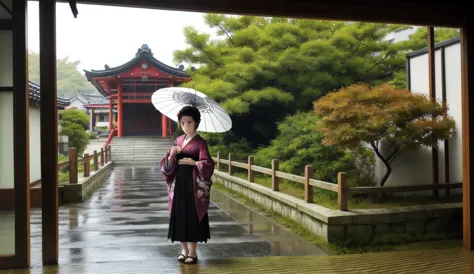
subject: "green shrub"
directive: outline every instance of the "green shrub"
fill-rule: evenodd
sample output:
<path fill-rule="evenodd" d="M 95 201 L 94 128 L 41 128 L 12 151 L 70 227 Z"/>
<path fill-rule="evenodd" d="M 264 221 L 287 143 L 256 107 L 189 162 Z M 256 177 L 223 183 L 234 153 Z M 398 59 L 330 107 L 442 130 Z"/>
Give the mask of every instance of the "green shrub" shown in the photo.
<path fill-rule="evenodd" d="M 89 134 L 85 131 L 88 127 L 89 121 L 89 116 L 83 111 L 78 110 L 74 109 L 68 109 L 60 112 L 61 117 L 60 124 L 62 128 L 60 135 L 67 135 L 69 139 L 68 146 L 71 147 L 75 147 L 77 151 L 77 155 L 82 155 L 87 146 L 89 142 Z"/>
<path fill-rule="evenodd" d="M 316 128 L 318 117 L 312 112 L 305 112 L 286 117 L 285 119 L 278 124 L 279 133 L 269 146 L 260 148 L 255 156 L 257 165 L 262 166 L 270 167 L 272 159 L 279 159 L 279 169 L 284 172 L 304 176 L 305 165 L 313 165 L 314 178 L 325 181 L 337 183 L 337 176 L 338 172 L 346 172 L 348 176 L 350 185 L 375 185 L 369 176 L 362 176 L 368 172 L 362 172 L 356 165 L 356 159 L 359 159 L 359 166 L 365 168 L 374 166 L 366 163 L 372 161 L 371 155 L 363 150 L 350 152 L 344 152 L 334 146 L 327 146 L 322 144 L 323 136 Z"/>

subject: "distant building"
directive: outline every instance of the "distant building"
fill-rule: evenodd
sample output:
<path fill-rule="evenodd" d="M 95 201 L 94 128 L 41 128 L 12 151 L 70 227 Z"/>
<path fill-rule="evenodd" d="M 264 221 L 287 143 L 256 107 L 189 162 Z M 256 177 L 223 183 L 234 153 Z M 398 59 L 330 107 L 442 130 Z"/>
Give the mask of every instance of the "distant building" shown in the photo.
<path fill-rule="evenodd" d="M 151 96 L 157 89 L 178 85 L 182 83 L 191 81 L 191 76 L 182 68 L 174 68 L 163 63 L 154 58 L 152 51 L 145 43 L 138 50 L 134 58 L 120 66 L 112 68 L 105 64 L 105 70 L 97 70 L 85 71 L 86 77 L 97 89 L 104 98 L 83 105 L 92 116 L 100 118 L 91 118 L 91 124 L 96 126 L 103 125 L 108 122 L 109 129 L 114 127 L 115 120 L 118 131 L 118 137 L 147 135 L 162 136 L 170 136 L 176 123 L 155 109 L 151 102 Z M 77 100 L 86 99 L 82 94 Z"/>
<path fill-rule="evenodd" d="M 93 131 L 97 131 L 98 128 L 105 128 L 109 131 L 116 124 L 117 116 L 117 110 L 115 105 L 112 111 L 112 123 L 110 123 L 109 118 L 109 99 L 100 94 L 85 94 L 80 92 L 73 97 L 69 98 L 70 103 L 65 109 L 73 109 L 73 108 L 86 111 L 90 115 L 89 130 Z"/>

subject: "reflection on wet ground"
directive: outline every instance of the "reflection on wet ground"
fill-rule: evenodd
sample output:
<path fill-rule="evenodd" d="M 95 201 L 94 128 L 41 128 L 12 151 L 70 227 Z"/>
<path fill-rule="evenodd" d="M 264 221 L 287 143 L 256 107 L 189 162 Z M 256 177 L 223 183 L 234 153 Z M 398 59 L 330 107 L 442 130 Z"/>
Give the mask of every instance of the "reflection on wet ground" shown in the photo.
<path fill-rule="evenodd" d="M 117 167 L 106 184 L 86 203 L 60 207 L 59 216 L 59 266 L 41 267 L 41 210 L 32 209 L 31 220 L 31 248 L 32 268 L 28 270 L 7 270 L 0 273 L 68 273 L 214 273 L 385 273 L 474 273 L 473 253 L 459 248 L 449 248 L 429 250 L 417 250 L 348 255 L 342 256 L 317 256 L 325 254 L 320 249 L 306 242 L 257 213 L 253 212 L 218 192 L 213 191 L 212 198 L 213 202 L 209 211 L 212 239 L 206 244 L 200 245 L 198 253 L 200 260 L 199 265 L 184 265 L 177 263 L 176 258 L 180 251 L 179 244 L 171 244 L 167 239 L 167 193 L 166 186 L 158 169 L 154 167 Z M 5 235 L 10 233 L 12 238 L 13 218 L 12 213 L 0 213 L 0 234 Z"/>
<path fill-rule="evenodd" d="M 155 167 L 122 167 L 115 168 L 107 182 L 86 203 L 62 206 L 59 210 L 59 264 L 65 264 L 141 260 L 152 260 L 161 261 L 160 265 L 176 264 L 176 258 L 180 252 L 180 245 L 176 243 L 172 244 L 167 238 L 168 220 L 167 188 L 159 169 Z M 198 256 L 201 261 L 226 258 L 245 257 L 278 256 L 325 255 L 323 251 L 299 238 L 293 233 L 282 228 L 270 220 L 252 211 L 217 191 L 213 191 L 209 214 L 211 230 L 211 240 L 206 244 L 199 245 Z M 41 209 L 31 209 L 31 258 L 33 266 L 41 265 Z"/>

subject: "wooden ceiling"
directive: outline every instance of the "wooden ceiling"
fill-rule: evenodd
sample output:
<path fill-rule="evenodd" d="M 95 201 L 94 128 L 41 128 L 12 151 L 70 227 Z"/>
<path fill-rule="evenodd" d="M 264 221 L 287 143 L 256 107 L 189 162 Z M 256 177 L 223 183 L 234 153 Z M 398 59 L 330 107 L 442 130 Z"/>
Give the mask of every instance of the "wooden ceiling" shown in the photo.
<path fill-rule="evenodd" d="M 393 0 L 389 1 L 379 0 L 265 0 L 78 0 L 76 3 L 149 8 L 186 11 L 257 15 L 334 20 L 375 22 L 398 23 L 412 25 L 422 25 L 450 27 L 458 28 L 462 26 L 463 21 L 467 14 L 467 0 L 434 1 L 430 0 Z"/>

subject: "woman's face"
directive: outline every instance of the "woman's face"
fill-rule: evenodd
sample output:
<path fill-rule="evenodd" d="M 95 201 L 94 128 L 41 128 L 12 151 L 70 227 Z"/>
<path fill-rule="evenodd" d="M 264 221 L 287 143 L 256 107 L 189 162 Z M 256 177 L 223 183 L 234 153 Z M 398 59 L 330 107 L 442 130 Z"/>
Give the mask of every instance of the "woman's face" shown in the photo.
<path fill-rule="evenodd" d="M 180 120 L 180 124 L 182 129 L 186 134 L 191 135 L 195 133 L 196 129 L 196 123 L 191 116 L 182 116 Z"/>

